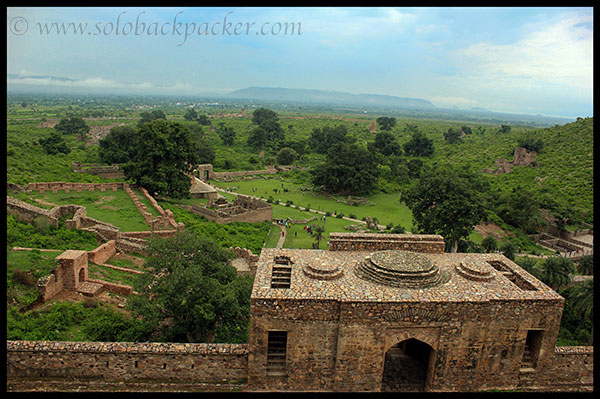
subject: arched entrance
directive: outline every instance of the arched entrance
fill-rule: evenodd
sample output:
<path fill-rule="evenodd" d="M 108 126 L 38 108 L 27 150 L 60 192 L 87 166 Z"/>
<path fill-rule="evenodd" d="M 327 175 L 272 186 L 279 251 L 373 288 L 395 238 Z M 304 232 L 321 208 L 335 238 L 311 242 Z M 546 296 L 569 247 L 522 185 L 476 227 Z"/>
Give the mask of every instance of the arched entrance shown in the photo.
<path fill-rule="evenodd" d="M 433 350 L 428 344 L 413 338 L 409 338 L 389 348 L 385 355 L 381 391 L 384 392 L 422 392 L 426 390 L 427 381 Z"/>
<path fill-rule="evenodd" d="M 81 283 L 85 281 L 86 279 L 85 268 L 81 268 L 79 271 L 78 282 Z"/>

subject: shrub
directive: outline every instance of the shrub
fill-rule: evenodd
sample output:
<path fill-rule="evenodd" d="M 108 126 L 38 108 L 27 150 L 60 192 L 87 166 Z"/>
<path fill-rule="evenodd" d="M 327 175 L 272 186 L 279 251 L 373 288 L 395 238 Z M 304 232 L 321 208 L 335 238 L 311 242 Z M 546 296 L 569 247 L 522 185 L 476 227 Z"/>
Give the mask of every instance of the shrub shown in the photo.
<path fill-rule="evenodd" d="M 34 277 L 30 274 L 21 270 L 21 269 L 16 268 L 13 270 L 12 277 L 13 281 L 27 286 L 32 287 L 36 285 L 36 281 Z"/>

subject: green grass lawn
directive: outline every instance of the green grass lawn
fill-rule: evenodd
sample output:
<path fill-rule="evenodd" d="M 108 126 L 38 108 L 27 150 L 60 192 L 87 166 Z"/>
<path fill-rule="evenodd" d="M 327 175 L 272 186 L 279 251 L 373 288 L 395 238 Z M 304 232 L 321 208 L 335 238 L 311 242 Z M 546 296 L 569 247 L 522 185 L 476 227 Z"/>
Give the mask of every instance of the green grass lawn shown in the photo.
<path fill-rule="evenodd" d="M 392 223 L 409 229 L 413 228 L 411 211 L 400 200 L 400 195 L 396 193 L 389 194 L 381 193 L 365 197 L 370 204 L 355 206 L 337 202 L 341 197 L 334 198 L 310 191 L 300 191 L 301 184 L 286 182 L 279 179 L 266 179 L 260 178 L 252 180 L 243 180 L 232 182 L 214 182 L 216 186 L 221 188 L 236 187 L 236 193 L 261 197 L 267 200 L 270 196 L 276 201 L 286 202 L 290 200 L 296 205 L 326 212 L 339 213 L 349 217 L 353 214 L 358 220 L 366 217 L 377 218 L 380 224 L 386 225 Z M 283 189 L 289 190 L 285 193 Z M 274 189 L 278 190 L 277 194 Z"/>
<path fill-rule="evenodd" d="M 49 192 L 41 193 L 32 191 L 31 196 L 58 205 L 75 204 L 85 206 L 86 210 L 87 216 L 112 224 L 118 227 L 123 231 L 146 231 L 150 229 L 150 226 L 144 222 L 144 218 L 137 209 L 128 194 L 124 190 L 120 189 L 116 191 L 108 191 L 102 192 L 98 190 L 92 191 L 83 191 L 79 193 L 74 191 L 67 193 L 60 191 L 56 193 Z"/>
<path fill-rule="evenodd" d="M 129 273 L 122 271 L 99 265 L 90 262 L 88 265 L 88 272 L 89 278 L 102 280 L 114 283 L 116 284 L 133 285 L 134 281 L 137 276 L 136 274 Z"/>

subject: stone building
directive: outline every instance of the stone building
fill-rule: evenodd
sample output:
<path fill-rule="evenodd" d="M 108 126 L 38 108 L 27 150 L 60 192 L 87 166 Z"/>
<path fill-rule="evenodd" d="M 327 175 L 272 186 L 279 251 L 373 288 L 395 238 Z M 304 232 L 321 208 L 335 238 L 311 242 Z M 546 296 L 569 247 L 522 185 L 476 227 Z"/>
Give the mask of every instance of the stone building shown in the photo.
<path fill-rule="evenodd" d="M 190 190 L 190 196 L 193 198 L 207 198 L 210 200 L 216 199 L 218 195 L 217 190 L 213 187 L 194 176 L 191 183 Z"/>
<path fill-rule="evenodd" d="M 251 324 L 248 360 L 248 385 L 254 389 L 283 390 L 385 391 L 473 391 L 489 389 L 514 389 L 536 379 L 543 380 L 554 366 L 555 348 L 564 301 L 562 297 L 501 254 L 445 253 L 442 236 L 396 235 L 337 233 L 330 236 L 329 250 L 263 249 L 258 263 L 251 300 Z"/>
<path fill-rule="evenodd" d="M 565 299 L 501 254 L 444 253 L 444 239 L 439 235 L 331 233 L 328 250 L 263 249 L 259 258 L 247 253 L 255 275 L 251 299 L 249 344 L 201 343 L 160 343 L 7 341 L 7 385 L 10 390 L 26 389 L 39 390 L 39 383 L 62 391 L 75 389 L 79 391 L 105 389 L 108 383 L 118 391 L 154 390 L 174 391 L 222 389 L 225 385 L 237 391 L 454 391 L 511 390 L 546 391 L 591 391 L 593 387 L 593 347 L 555 347 Z M 71 252 L 61 257 L 74 265 L 67 272 L 76 284 L 86 278 L 83 268 L 85 253 Z"/>

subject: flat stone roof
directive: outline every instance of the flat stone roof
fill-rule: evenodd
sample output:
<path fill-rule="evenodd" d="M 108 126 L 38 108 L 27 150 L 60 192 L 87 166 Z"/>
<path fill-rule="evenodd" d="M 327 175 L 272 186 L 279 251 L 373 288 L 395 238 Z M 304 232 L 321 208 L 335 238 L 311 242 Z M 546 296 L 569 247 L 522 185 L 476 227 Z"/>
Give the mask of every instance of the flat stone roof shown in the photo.
<path fill-rule="evenodd" d="M 81 257 L 82 256 L 87 254 L 87 251 L 75 250 L 66 250 L 55 258 L 55 260 L 68 259 L 77 259 Z"/>
<path fill-rule="evenodd" d="M 257 266 L 252 295 L 252 299 L 307 299 L 336 300 L 348 302 L 465 302 L 497 300 L 562 300 L 561 296 L 501 254 L 459 253 L 419 253 L 420 256 L 427 256 L 444 277 L 440 284 L 430 287 L 420 287 L 414 288 L 391 286 L 359 277 L 360 273 L 355 273 L 357 266 L 378 251 L 337 251 L 298 249 L 286 249 L 264 248 L 261 253 Z M 271 288 L 271 276 L 275 258 L 283 256 L 289 258 L 291 262 L 290 288 Z"/>

